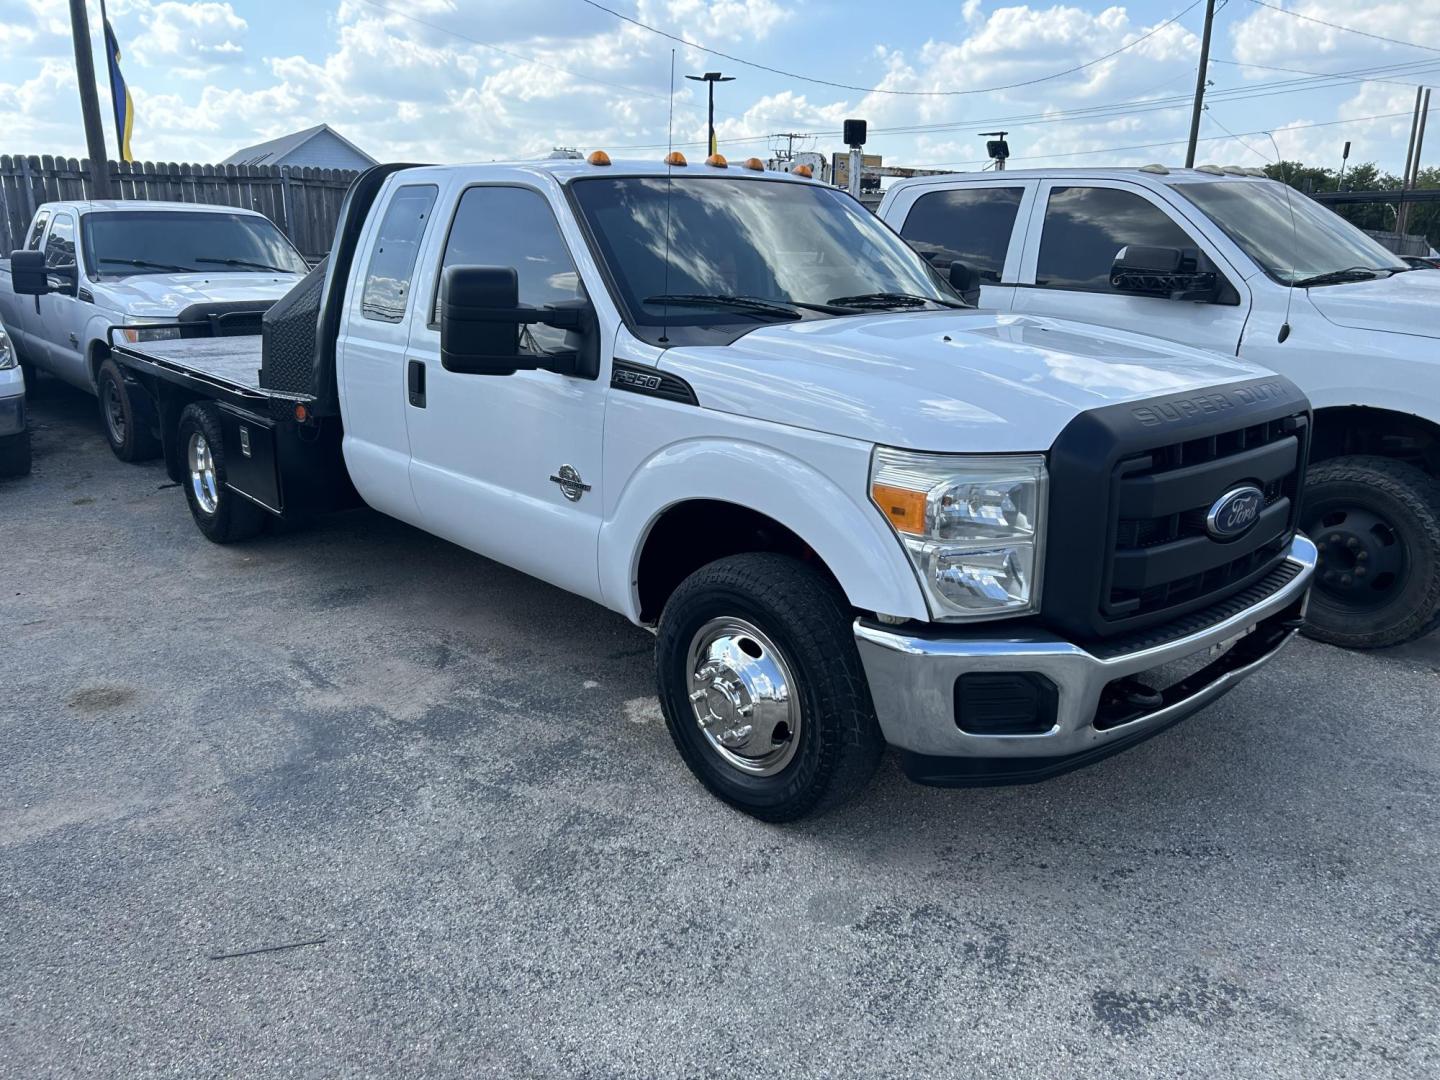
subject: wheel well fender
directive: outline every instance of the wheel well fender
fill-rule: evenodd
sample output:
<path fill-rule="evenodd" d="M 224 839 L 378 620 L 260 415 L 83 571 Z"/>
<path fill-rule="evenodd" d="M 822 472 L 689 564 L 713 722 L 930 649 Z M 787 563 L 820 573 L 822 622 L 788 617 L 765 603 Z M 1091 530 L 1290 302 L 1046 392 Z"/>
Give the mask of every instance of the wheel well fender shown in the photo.
<path fill-rule="evenodd" d="M 1440 475 L 1440 424 L 1421 416 L 1396 410 L 1360 405 L 1342 405 L 1318 408 L 1314 414 L 1314 433 L 1311 450 L 1311 461 L 1316 462 L 1342 456 L 1362 454 L 1388 457 L 1410 461 L 1425 468 L 1434 475 Z"/>
<path fill-rule="evenodd" d="M 811 464 L 770 446 L 724 439 L 695 439 L 665 447 L 634 470 L 601 526 L 599 549 L 601 588 L 608 604 L 638 622 L 653 622 L 668 595 L 684 576 L 715 558 L 752 550 L 779 550 L 815 563 L 836 582 L 853 608 L 928 620 L 928 612 L 912 568 L 885 520 L 863 501 L 864 469 L 856 476 L 860 491 L 848 491 Z"/>

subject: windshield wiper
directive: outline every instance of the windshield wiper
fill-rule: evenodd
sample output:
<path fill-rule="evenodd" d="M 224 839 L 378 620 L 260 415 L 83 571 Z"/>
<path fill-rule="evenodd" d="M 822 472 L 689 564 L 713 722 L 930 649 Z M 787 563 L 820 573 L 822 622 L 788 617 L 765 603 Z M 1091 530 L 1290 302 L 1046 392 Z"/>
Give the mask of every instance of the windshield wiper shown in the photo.
<path fill-rule="evenodd" d="M 148 260 L 98 256 L 96 261 L 100 263 L 107 263 L 124 265 L 170 272 L 200 272 L 194 267 L 184 266 L 155 262 Z"/>
<path fill-rule="evenodd" d="M 910 308 L 932 303 L 951 308 L 964 308 L 964 304 L 939 298 L 898 292 L 879 292 L 832 298 L 828 302 L 829 304 L 843 307 L 884 309 L 901 307 Z"/>
<path fill-rule="evenodd" d="M 802 318 L 798 305 L 735 295 L 713 294 L 660 294 L 644 298 L 643 303 L 650 305 L 711 306 L 739 308 L 757 314 L 770 314 L 792 319 Z"/>
<path fill-rule="evenodd" d="M 1381 275 L 1388 275 L 1394 272 L 1389 268 L 1381 268 L 1358 266 L 1316 274 L 1296 280 L 1292 284 L 1296 287 L 1307 287 L 1366 280 L 1372 280 Z"/>
<path fill-rule="evenodd" d="M 265 263 L 232 258 L 221 259 L 217 258 L 196 258 L 196 263 L 204 263 L 219 264 L 238 267 L 251 268 L 262 271 L 272 271 L 284 273 L 292 273 L 296 272 L 287 268 Z"/>

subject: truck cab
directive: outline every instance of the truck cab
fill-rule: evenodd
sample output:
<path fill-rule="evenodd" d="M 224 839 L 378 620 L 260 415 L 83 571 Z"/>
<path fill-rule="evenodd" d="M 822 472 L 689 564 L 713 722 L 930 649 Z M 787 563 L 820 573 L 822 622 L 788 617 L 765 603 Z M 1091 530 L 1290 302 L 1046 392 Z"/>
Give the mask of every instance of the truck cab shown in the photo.
<path fill-rule="evenodd" d="M 1316 409 L 1306 529 L 1320 544 L 1323 559 L 1307 632 L 1330 643 L 1365 648 L 1397 644 L 1427 633 L 1440 616 L 1440 275 L 1414 269 L 1334 213 L 1258 171 L 1232 168 L 1170 169 L 1158 165 L 1140 168 L 1024 170 L 919 178 L 894 184 L 877 213 L 937 266 L 961 263 L 980 280 L 979 303 L 988 310 L 1060 318 L 1152 335 L 1264 365 L 1296 381 Z"/>
<path fill-rule="evenodd" d="M 233 330 L 245 316 L 254 320 L 308 271 L 308 265 L 274 223 L 254 210 L 198 204 L 115 200 L 48 202 L 38 207 L 22 247 L 0 266 L 0 317 L 34 386 L 36 374 L 42 372 L 98 397 L 102 430 L 113 451 L 124 460 L 144 460 L 160 452 L 154 421 L 109 357 L 108 329 L 119 325 L 127 341 L 210 332 L 217 319 Z M 156 323 L 187 323 L 157 330 Z"/>
<path fill-rule="evenodd" d="M 1293 383 L 1238 359 L 1055 319 L 973 310 L 899 238 L 843 192 L 750 163 L 616 162 L 595 154 L 583 161 L 373 169 L 352 186 L 330 258 L 266 313 L 260 336 L 116 342 L 115 357 L 155 403 L 170 468 L 202 533 L 219 544 L 251 541 L 272 517 L 296 519 L 355 497 L 378 510 L 540 578 L 654 630 L 660 702 L 677 749 L 698 778 L 724 801 L 766 820 L 793 820 L 856 793 L 890 744 L 915 779 L 948 785 L 1036 780 L 1123 749 L 1197 711 L 1275 656 L 1302 619 L 1316 552 L 1296 525 L 1311 413 Z"/>

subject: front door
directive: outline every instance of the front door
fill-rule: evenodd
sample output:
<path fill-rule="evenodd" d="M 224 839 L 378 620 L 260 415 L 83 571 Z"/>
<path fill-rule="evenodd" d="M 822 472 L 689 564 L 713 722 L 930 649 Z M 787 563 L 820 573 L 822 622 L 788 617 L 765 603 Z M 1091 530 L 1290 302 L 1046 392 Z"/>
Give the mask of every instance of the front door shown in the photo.
<path fill-rule="evenodd" d="M 406 394 L 412 485 L 423 527 L 454 542 L 578 594 L 599 600 L 597 545 L 602 512 L 601 457 L 606 383 L 535 369 L 502 376 L 456 373 L 441 367 L 437 285 L 444 267 L 459 265 L 512 267 L 517 272 L 520 304 L 537 307 L 585 297 L 572 254 L 548 200 L 538 189 L 517 185 L 475 185 L 463 191 L 438 258 L 430 259 L 416 286 L 429 301 L 428 317 L 413 317 L 406 366 L 415 365 L 425 391 L 419 401 Z M 570 349 L 576 344 L 562 331 L 536 324 L 521 327 L 520 352 L 531 356 Z"/>
<path fill-rule="evenodd" d="M 1150 335 L 1232 356 L 1236 355 L 1249 309 L 1249 288 L 1209 244 L 1197 239 L 1194 231 L 1144 189 L 1119 182 L 1095 180 L 1044 181 L 1037 199 L 1013 307 L 1015 311 L 1047 315 Z M 1129 245 L 1196 249 L 1221 275 L 1221 296 L 1216 302 L 1196 302 L 1117 291 L 1110 285 L 1110 270 L 1118 251 Z"/>

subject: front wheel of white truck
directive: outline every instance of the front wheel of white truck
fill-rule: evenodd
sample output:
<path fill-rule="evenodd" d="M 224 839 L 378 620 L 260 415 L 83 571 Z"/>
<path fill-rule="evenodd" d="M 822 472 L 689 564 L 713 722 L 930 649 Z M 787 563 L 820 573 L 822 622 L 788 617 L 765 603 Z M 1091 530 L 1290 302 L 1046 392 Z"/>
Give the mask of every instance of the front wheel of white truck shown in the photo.
<path fill-rule="evenodd" d="M 790 821 L 831 808 L 864 789 L 885 748 L 853 636 L 851 613 L 833 583 L 820 572 L 792 558 L 768 553 L 749 553 L 720 559 L 695 572 L 679 586 L 666 605 L 659 624 L 656 653 L 659 695 L 670 733 L 685 762 L 711 792 L 740 810 L 768 822 Z"/>

